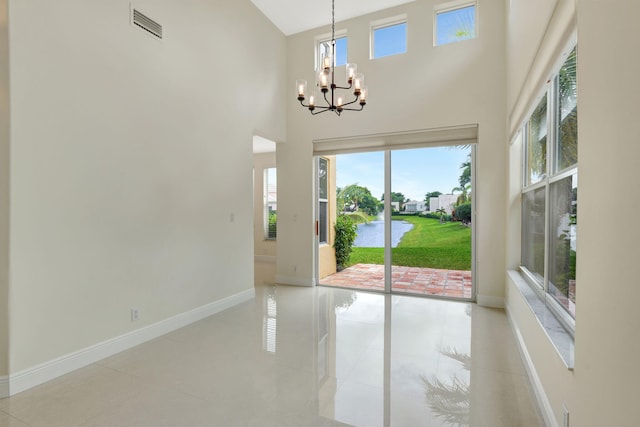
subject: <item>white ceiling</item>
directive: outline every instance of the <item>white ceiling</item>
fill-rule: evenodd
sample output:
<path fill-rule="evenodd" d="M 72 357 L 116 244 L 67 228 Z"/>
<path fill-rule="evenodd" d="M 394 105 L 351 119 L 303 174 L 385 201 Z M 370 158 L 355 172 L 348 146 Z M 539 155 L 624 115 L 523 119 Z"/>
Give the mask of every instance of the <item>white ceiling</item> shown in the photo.
<path fill-rule="evenodd" d="M 286 36 L 330 24 L 331 22 L 331 0 L 251 0 L 257 8 L 281 30 Z M 335 19 L 337 23 L 341 21 L 414 1 L 415 0 L 335 0 Z"/>

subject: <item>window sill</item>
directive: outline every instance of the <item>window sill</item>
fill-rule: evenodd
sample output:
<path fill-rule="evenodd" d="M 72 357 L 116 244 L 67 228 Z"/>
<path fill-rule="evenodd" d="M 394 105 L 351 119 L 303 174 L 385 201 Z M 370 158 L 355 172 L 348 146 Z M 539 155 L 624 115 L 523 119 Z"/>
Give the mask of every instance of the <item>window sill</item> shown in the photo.
<path fill-rule="evenodd" d="M 545 303 L 531 287 L 519 271 L 510 270 L 508 272 L 509 276 L 524 298 L 535 317 L 558 353 L 565 363 L 569 370 L 573 370 L 574 364 L 574 356 L 575 346 L 573 337 L 561 324 Z"/>

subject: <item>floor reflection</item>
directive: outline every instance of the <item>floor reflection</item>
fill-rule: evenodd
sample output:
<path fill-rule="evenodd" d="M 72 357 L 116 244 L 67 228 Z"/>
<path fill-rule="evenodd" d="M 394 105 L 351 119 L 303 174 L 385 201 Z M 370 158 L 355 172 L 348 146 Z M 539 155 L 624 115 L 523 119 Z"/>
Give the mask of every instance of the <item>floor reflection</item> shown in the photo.
<path fill-rule="evenodd" d="M 540 425 L 533 406 L 515 343 L 502 311 L 482 308 L 470 303 L 426 299 L 407 296 L 386 295 L 331 288 L 295 289 L 274 286 L 264 293 L 266 311 L 277 306 L 278 333 L 265 314 L 264 335 L 277 335 L 276 358 L 307 360 L 312 371 L 307 386 L 313 390 L 312 402 L 321 425 L 384 426 L 493 426 Z M 310 346 L 291 347 L 292 342 L 301 343 L 301 333 L 308 326 L 311 334 Z M 297 352 L 295 356 L 284 351 Z M 281 344 L 287 342 L 286 350 Z"/>
<path fill-rule="evenodd" d="M 470 420 L 471 390 L 469 381 L 461 378 L 454 373 L 448 381 L 444 381 L 435 376 L 430 379 L 422 377 L 425 387 L 425 395 L 427 403 L 433 414 L 451 425 L 463 427 L 469 426 Z M 441 352 L 442 354 L 454 360 L 458 361 L 465 370 L 469 371 L 471 367 L 471 359 L 469 355 L 464 353 L 459 353 L 454 349 Z"/>

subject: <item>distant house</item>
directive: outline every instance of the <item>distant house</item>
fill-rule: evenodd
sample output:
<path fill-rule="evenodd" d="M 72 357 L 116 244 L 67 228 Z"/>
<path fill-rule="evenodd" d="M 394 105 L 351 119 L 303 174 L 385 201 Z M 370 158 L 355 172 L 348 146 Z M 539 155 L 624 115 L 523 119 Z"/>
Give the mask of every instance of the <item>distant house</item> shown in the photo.
<path fill-rule="evenodd" d="M 391 202 L 392 210 L 395 211 L 400 211 L 400 203 L 398 202 Z"/>
<path fill-rule="evenodd" d="M 405 212 L 424 212 L 426 209 L 426 202 L 422 201 L 411 200 L 405 203 Z"/>
<path fill-rule="evenodd" d="M 454 206 L 457 200 L 458 195 L 448 194 L 443 194 L 437 197 L 431 197 L 430 200 L 429 212 L 436 212 L 439 208 L 444 208 L 447 214 L 451 214 Z"/>

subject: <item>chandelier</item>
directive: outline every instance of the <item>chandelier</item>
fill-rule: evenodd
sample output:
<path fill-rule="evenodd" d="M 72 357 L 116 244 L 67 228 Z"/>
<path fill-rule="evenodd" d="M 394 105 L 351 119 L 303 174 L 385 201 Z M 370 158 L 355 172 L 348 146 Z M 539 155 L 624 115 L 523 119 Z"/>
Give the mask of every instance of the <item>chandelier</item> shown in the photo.
<path fill-rule="evenodd" d="M 319 67 L 315 84 L 322 94 L 320 100 L 317 96 L 316 88 L 308 89 L 306 80 L 296 79 L 297 100 L 314 115 L 328 111 L 334 111 L 339 117 L 343 111 L 362 111 L 366 102 L 367 89 L 364 85 L 364 75 L 357 72 L 357 65 L 352 63 L 346 63 L 346 86 L 338 86 L 335 82 L 335 49 L 336 45 L 335 34 L 335 0 L 332 0 L 332 18 L 331 51 L 323 54 Z M 355 107 L 355 103 L 359 104 L 359 108 Z M 307 104 L 304 103 L 307 98 Z"/>

